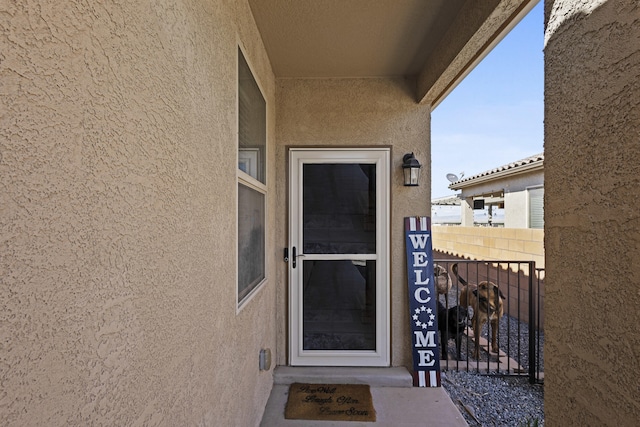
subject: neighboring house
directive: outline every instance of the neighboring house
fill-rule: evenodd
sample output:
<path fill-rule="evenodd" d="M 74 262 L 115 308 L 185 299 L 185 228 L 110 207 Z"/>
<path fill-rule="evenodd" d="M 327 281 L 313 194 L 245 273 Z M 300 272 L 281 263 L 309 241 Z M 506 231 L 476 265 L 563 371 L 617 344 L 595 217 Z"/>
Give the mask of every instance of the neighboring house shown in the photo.
<path fill-rule="evenodd" d="M 531 0 L 451 1 L 396 0 L 360 1 L 221 0 L 104 2 L 44 1 L 7 3 L 0 15 L 0 103 L 0 213 L 0 424 L 4 426 L 51 425 L 256 426 L 272 389 L 274 365 L 373 366 L 411 366 L 403 217 L 429 214 L 430 113 L 536 2 Z M 546 338 L 545 407 L 548 425 L 633 425 L 640 417 L 636 396 L 639 336 L 637 326 L 619 304 L 638 305 L 638 267 L 638 152 L 640 7 L 635 0 L 546 0 L 545 71 L 545 176 L 547 260 Z M 332 319 L 336 301 L 359 306 L 349 325 L 360 334 L 353 340 L 339 328 L 331 334 L 305 319 Z M 413 151 L 424 170 L 418 187 L 403 186 L 402 156 Z M 611 296 L 611 278 L 622 270 L 630 273 Z M 575 314 L 607 312 L 596 322 L 579 320 Z M 273 364 L 258 363 L 271 352 Z M 611 339 L 611 330 L 624 340 Z"/>
<path fill-rule="evenodd" d="M 538 268 L 545 268 L 544 235 L 543 229 L 544 154 L 539 154 L 453 182 L 448 188 L 455 190 L 461 190 L 461 194 L 432 200 L 432 215 L 434 224 L 447 225 L 451 227 L 436 227 L 433 232 L 433 247 L 437 250 L 452 255 L 482 260 L 493 259 L 528 261 L 535 261 Z M 443 214 L 457 209 L 458 218 Z"/>
<path fill-rule="evenodd" d="M 537 154 L 454 182 L 449 185 L 449 189 L 462 191 L 457 196 L 460 203 L 461 225 L 466 226 L 480 225 L 497 226 L 502 226 L 506 228 L 544 228 L 544 209 L 543 205 L 544 189 L 544 154 Z"/>

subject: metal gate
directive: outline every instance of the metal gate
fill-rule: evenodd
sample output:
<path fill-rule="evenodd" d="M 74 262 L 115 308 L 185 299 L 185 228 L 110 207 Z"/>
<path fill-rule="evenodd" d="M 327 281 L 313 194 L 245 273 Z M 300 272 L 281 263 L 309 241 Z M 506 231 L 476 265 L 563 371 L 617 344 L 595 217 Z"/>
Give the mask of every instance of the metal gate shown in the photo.
<path fill-rule="evenodd" d="M 441 341 L 441 369 L 475 371 L 482 374 L 528 376 L 530 383 L 543 382 L 544 318 L 543 314 L 544 290 L 544 269 L 536 268 L 534 261 L 474 261 L 457 259 L 434 259 L 434 269 L 440 307 L 438 319 L 441 335 L 447 342 Z M 489 321 L 482 323 L 480 319 L 499 318 L 495 334 L 495 349 Z M 474 317 L 480 322 L 477 342 L 472 326 Z M 493 286 L 485 282 L 491 282 L 500 292 L 492 292 Z M 497 314 L 499 305 L 502 305 L 502 316 Z"/>

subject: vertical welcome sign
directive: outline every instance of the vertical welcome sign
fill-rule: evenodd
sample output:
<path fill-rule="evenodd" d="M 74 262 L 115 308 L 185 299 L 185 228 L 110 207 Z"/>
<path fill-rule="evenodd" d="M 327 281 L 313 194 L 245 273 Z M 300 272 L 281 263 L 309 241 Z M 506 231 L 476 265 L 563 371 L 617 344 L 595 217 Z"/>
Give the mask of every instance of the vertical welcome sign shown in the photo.
<path fill-rule="evenodd" d="M 414 386 L 425 387 L 439 387 L 441 383 L 438 345 L 437 304 L 437 296 L 433 279 L 434 274 L 431 235 L 431 225 L 429 217 L 405 217 L 405 235 L 407 263 L 408 288 L 413 356 L 413 380 Z"/>

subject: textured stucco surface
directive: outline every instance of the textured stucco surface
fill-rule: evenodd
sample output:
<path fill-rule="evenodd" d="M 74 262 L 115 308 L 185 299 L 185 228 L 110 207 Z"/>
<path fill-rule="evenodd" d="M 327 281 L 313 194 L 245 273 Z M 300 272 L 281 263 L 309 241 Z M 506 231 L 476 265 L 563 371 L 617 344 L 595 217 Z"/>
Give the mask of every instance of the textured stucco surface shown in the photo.
<path fill-rule="evenodd" d="M 391 267 L 391 361 L 394 366 L 406 366 L 411 363 L 410 340 L 407 317 L 408 307 L 406 268 L 404 249 L 404 217 L 414 215 L 428 215 L 430 210 L 430 105 L 418 105 L 414 100 L 411 82 L 401 79 L 279 79 L 277 83 L 277 118 L 276 137 L 277 141 L 278 197 L 277 209 L 279 246 L 287 246 L 287 208 L 288 192 L 287 147 L 321 146 L 352 147 L 391 146 L 391 240 L 390 245 Z M 286 365 L 287 331 L 287 295 L 286 264 L 282 263 L 278 275 L 278 364 Z M 401 167 L 403 154 L 414 152 L 417 159 L 423 164 L 420 187 L 404 187 Z"/>
<path fill-rule="evenodd" d="M 34 2 L 2 2 L 0 15 L 0 426 L 106 425 L 111 426 L 256 425 L 272 384 L 271 372 L 258 372 L 258 352 L 261 347 L 275 348 L 275 261 L 269 252 L 266 284 L 241 312 L 236 312 L 235 252 L 236 168 L 236 59 L 238 43 L 242 44 L 268 102 L 268 134 L 274 134 L 275 81 L 247 4 L 243 1 L 177 1 L 91 2 L 54 0 Z M 275 207 L 274 149 L 268 155 L 270 213 Z M 269 227 L 266 247 L 273 247 L 275 227 Z"/>
<path fill-rule="evenodd" d="M 640 332 L 637 319 L 637 308 L 640 304 L 640 137 L 640 4 L 634 0 L 588 1 L 569 0 L 547 0 L 545 6 L 547 21 L 545 56 L 545 230 L 546 269 L 545 420 L 549 425 L 584 426 L 635 426 L 640 418 L 640 390 L 637 374 L 640 370 Z"/>

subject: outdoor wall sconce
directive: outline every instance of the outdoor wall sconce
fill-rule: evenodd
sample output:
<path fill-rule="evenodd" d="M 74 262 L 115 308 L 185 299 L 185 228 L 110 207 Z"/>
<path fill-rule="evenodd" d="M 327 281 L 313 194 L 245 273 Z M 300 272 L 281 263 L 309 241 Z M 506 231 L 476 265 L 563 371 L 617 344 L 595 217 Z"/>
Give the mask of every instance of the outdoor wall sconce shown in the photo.
<path fill-rule="evenodd" d="M 404 186 L 418 186 L 419 179 L 421 166 L 417 159 L 415 157 L 413 152 L 403 155 L 403 164 L 402 166 L 404 174 Z"/>

